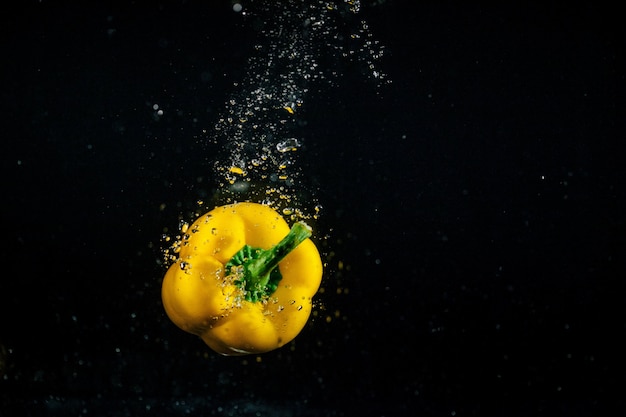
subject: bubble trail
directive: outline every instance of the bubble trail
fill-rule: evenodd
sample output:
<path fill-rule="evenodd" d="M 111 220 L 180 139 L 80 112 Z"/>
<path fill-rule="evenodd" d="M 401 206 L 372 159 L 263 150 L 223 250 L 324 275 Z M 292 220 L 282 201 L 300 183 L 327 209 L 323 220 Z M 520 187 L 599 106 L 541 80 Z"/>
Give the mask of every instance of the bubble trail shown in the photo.
<path fill-rule="evenodd" d="M 310 195 L 296 160 L 299 151 L 304 142 L 298 135 L 298 127 L 302 124 L 306 96 L 312 83 L 321 82 L 332 84 L 338 74 L 319 62 L 331 62 L 336 59 L 361 60 L 373 78 L 383 81 L 386 77 L 375 62 L 382 57 L 384 48 L 374 41 L 366 21 L 353 21 L 360 8 L 360 2 L 356 0 L 332 1 L 279 1 L 252 1 L 238 6 L 237 11 L 256 26 L 260 26 L 252 54 L 247 62 L 246 78 L 234 84 L 235 89 L 214 127 L 214 141 L 225 141 L 224 152 L 214 164 L 217 177 L 221 179 L 222 203 L 251 199 L 269 204 L 279 211 L 288 211 L 300 216 L 315 205 L 315 199 L 307 196 L 307 202 L 301 201 L 301 195 Z"/>

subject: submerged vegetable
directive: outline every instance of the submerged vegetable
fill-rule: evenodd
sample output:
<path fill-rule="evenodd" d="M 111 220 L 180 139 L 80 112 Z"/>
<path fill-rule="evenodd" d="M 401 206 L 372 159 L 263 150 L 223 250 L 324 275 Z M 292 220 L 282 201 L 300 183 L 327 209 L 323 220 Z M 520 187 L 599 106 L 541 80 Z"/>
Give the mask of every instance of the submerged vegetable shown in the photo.
<path fill-rule="evenodd" d="M 219 207 L 198 218 L 184 233 L 177 261 L 169 267 L 162 284 L 162 300 L 167 315 L 179 328 L 201 337 L 208 346 L 222 355 L 238 355 L 267 352 L 278 348 L 294 339 L 306 324 L 312 309 L 312 299 L 319 288 L 322 276 L 322 264 L 318 250 L 310 239 L 312 229 L 302 222 L 295 223 L 291 229 L 280 215 L 268 206 L 254 203 L 239 203 Z"/>

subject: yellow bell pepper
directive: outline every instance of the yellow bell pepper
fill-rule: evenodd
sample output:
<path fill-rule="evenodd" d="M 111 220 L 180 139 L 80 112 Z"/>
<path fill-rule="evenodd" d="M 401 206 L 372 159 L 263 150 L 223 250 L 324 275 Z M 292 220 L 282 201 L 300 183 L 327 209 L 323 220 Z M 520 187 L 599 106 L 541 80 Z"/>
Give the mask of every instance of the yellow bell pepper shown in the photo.
<path fill-rule="evenodd" d="M 279 348 L 294 339 L 304 327 L 312 311 L 312 300 L 319 288 L 322 276 L 322 264 L 318 250 L 310 238 L 312 229 L 303 222 L 296 222 L 291 229 L 280 215 L 268 206 L 255 203 L 238 203 L 218 207 L 197 219 L 186 231 L 180 242 L 180 249 L 177 260 L 167 270 L 162 285 L 162 302 L 168 317 L 181 329 L 199 336 L 213 350 L 224 355 L 238 355 L 264 353 Z"/>

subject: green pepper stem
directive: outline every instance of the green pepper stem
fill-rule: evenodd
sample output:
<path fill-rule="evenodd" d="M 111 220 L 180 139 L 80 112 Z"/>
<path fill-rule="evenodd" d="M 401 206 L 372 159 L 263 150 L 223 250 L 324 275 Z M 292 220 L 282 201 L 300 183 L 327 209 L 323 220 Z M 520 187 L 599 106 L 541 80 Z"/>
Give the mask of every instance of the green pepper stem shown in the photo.
<path fill-rule="evenodd" d="M 271 294 L 276 289 L 278 281 L 282 278 L 278 270 L 274 271 L 280 262 L 301 243 L 312 235 L 311 228 L 303 222 L 297 222 L 292 227 L 287 235 L 278 243 L 274 246 L 268 249 L 254 249 L 246 246 L 232 258 L 227 265 L 227 270 L 231 263 L 241 265 L 242 269 L 242 276 L 240 282 L 246 291 L 245 299 L 255 302 Z"/>
<path fill-rule="evenodd" d="M 268 277 L 270 272 L 292 251 L 302 242 L 311 236 L 311 228 L 303 222 L 297 222 L 292 227 L 289 232 L 281 241 L 271 248 L 266 250 L 262 250 L 256 258 L 252 260 L 244 266 L 246 276 L 254 282 L 262 281 L 264 277 Z"/>

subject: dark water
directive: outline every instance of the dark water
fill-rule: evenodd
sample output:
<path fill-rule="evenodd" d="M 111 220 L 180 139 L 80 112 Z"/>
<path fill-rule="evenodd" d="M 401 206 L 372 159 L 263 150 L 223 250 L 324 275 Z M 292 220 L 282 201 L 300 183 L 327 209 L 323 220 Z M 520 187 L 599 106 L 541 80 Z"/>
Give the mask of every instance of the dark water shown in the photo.
<path fill-rule="evenodd" d="M 0 284 L 0 416 L 65 415 L 384 416 L 506 416 L 605 415 L 611 410 L 625 413 L 623 352 L 626 237 L 623 98 L 624 44 L 615 14 L 596 5 L 460 7 L 388 0 L 377 6 L 363 1 L 361 14 L 388 53 L 380 63 L 393 83 L 377 88 L 356 63 L 334 63 L 343 75 L 331 85 L 320 83 L 308 92 L 299 160 L 305 182 L 324 208 L 316 226 L 327 266 L 317 314 L 291 346 L 258 357 L 226 358 L 211 352 L 202 342 L 174 327 L 163 312 L 160 299 L 162 228 L 174 228 L 199 199 L 216 192 L 212 162 L 222 144 L 205 141 L 236 82 L 243 77 L 257 31 L 224 1 L 155 3 L 151 5 L 83 6 L 31 2 L 2 17 L 0 115 L 2 122 L 3 275 Z M 154 103 L 166 111 L 162 117 L 155 114 Z"/>

